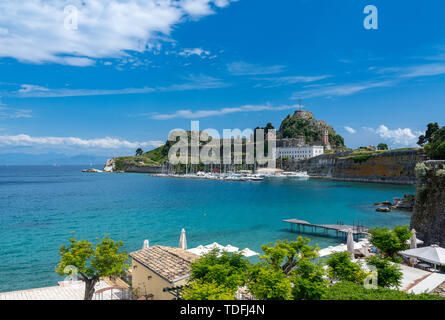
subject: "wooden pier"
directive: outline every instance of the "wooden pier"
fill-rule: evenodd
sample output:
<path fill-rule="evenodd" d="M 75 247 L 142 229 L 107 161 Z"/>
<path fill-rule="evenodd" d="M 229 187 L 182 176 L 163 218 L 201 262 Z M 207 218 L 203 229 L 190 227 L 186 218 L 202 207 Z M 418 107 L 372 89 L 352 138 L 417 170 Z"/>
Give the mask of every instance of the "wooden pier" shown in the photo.
<path fill-rule="evenodd" d="M 329 231 L 334 231 L 337 237 L 342 237 L 346 238 L 350 229 L 352 231 L 353 237 L 357 239 L 364 236 L 369 234 L 369 228 L 363 226 L 358 223 L 357 225 L 345 225 L 341 222 L 337 222 L 337 224 L 313 224 L 304 220 L 292 219 L 282 221 L 290 224 L 291 230 L 292 232 L 305 233 L 309 233 L 327 236 L 330 236 Z"/>

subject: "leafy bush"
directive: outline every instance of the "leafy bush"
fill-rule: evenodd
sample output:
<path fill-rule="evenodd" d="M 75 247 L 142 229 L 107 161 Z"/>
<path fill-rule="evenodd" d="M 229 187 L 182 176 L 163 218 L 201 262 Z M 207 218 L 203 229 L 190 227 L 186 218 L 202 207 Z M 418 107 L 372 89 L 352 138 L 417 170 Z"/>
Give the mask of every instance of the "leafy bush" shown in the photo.
<path fill-rule="evenodd" d="M 349 252 L 338 252 L 330 255 L 326 262 L 329 267 L 329 271 L 328 272 L 330 277 L 336 280 L 343 281 L 348 281 L 356 283 L 363 283 L 364 279 L 368 276 L 368 273 L 361 269 L 361 264 L 352 261 Z"/>
<path fill-rule="evenodd" d="M 396 254 L 400 251 L 407 250 L 409 247 L 409 243 L 406 242 L 411 238 L 412 234 L 408 226 L 395 226 L 392 230 L 386 227 L 384 228 L 375 228 L 370 231 L 371 237 L 370 242 L 381 251 L 382 255 L 386 257 L 395 262 L 400 262 L 400 257 Z"/>
<path fill-rule="evenodd" d="M 233 290 L 224 286 L 216 284 L 215 282 L 208 283 L 197 281 L 185 288 L 182 294 L 182 299 L 185 300 L 235 300 L 235 296 Z"/>
<path fill-rule="evenodd" d="M 247 268 L 249 264 L 248 260 L 241 254 L 230 253 L 226 252 L 219 253 L 217 250 L 213 250 L 191 264 L 191 281 L 196 281 L 200 282 L 213 283 L 218 286 L 223 286 L 232 289 L 234 292 L 239 287 L 244 285 L 247 279 Z"/>
<path fill-rule="evenodd" d="M 444 300 L 440 296 L 428 294 L 412 294 L 397 290 L 394 290 L 380 287 L 376 289 L 367 289 L 362 285 L 349 282 L 338 282 L 329 288 L 323 298 L 325 300 Z"/>
<path fill-rule="evenodd" d="M 292 280 L 293 286 L 292 291 L 292 295 L 294 300 L 318 300 L 322 299 L 328 288 L 329 282 L 323 278 L 325 271 L 322 265 L 320 264 L 313 263 L 306 259 L 299 260 L 299 262 L 294 271 L 294 275 Z"/>
<path fill-rule="evenodd" d="M 292 287 L 290 278 L 285 275 L 282 271 L 263 264 L 264 265 L 256 265 L 250 268 L 250 280 L 247 285 L 250 293 L 252 293 L 258 300 L 289 300 L 291 297 L 291 293 Z"/>
<path fill-rule="evenodd" d="M 419 162 L 421 163 L 416 164 L 415 168 L 415 172 L 417 177 L 425 177 L 427 175 L 428 169 L 424 163 L 423 162 Z"/>
<path fill-rule="evenodd" d="M 424 147 L 426 153 L 430 159 L 440 160 L 444 160 L 445 158 L 445 127 L 439 128 L 441 129 L 436 128 L 433 130 L 429 139 L 424 139 L 428 142 Z"/>
<path fill-rule="evenodd" d="M 261 246 L 264 253 L 260 258 L 266 262 L 271 267 L 277 270 L 281 269 L 284 274 L 289 275 L 301 259 L 306 259 L 311 260 L 318 257 L 318 248 L 309 245 L 310 240 L 306 238 L 298 237 L 297 241 L 288 242 L 287 240 L 283 241 L 279 241 L 274 245 L 270 244 Z"/>
<path fill-rule="evenodd" d="M 389 260 L 385 259 L 375 256 L 371 256 L 366 259 L 367 263 L 373 266 L 377 269 L 378 275 L 378 286 L 383 287 L 400 287 L 403 276 L 400 267 L 396 264 L 391 263 Z"/>

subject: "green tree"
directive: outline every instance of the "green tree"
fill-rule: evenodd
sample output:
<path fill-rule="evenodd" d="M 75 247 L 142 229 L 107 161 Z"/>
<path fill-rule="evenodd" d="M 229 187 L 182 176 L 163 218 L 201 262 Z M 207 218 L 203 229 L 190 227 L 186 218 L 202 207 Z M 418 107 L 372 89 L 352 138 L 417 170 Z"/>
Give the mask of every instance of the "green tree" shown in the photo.
<path fill-rule="evenodd" d="M 384 259 L 377 256 L 371 256 L 366 259 L 368 265 L 372 265 L 377 269 L 378 275 L 378 286 L 383 287 L 400 287 L 402 278 L 403 278 L 403 274 L 400 268 L 397 264 L 391 263 L 388 259 Z"/>
<path fill-rule="evenodd" d="M 139 156 L 143 155 L 143 150 L 140 148 L 137 149 L 135 154 L 137 155 L 135 156 Z"/>
<path fill-rule="evenodd" d="M 94 248 L 92 243 L 85 240 L 78 241 L 73 237 L 69 239 L 70 246 L 61 245 L 60 250 L 61 259 L 55 271 L 60 275 L 66 275 L 77 276 L 81 281 L 85 282 L 85 289 L 84 300 L 91 300 L 95 291 L 94 287 L 101 277 L 120 276 L 129 268 L 128 259 L 128 254 L 125 252 L 119 252 L 124 243 L 120 241 L 111 240 L 107 234 L 105 237 L 97 239 L 98 242 Z"/>
<path fill-rule="evenodd" d="M 275 245 L 271 244 L 262 246 L 262 250 L 265 254 L 259 257 L 265 261 L 268 265 L 276 270 L 281 270 L 285 275 L 289 275 L 300 259 L 306 259 L 311 260 L 317 258 L 319 248 L 310 246 L 307 244 L 311 241 L 307 238 L 297 237 L 299 238 L 295 241 L 290 242 L 286 240 L 282 241 L 278 241 Z"/>
<path fill-rule="evenodd" d="M 329 283 L 324 277 L 326 273 L 321 263 L 314 263 L 306 259 L 300 259 L 294 271 L 294 275 L 292 279 L 293 286 L 292 291 L 292 295 L 294 300 L 320 300 L 324 295 L 327 292 Z"/>
<path fill-rule="evenodd" d="M 425 133 L 425 135 L 422 135 L 420 136 L 417 144 L 421 146 L 423 146 L 426 144 L 431 142 L 434 135 L 439 129 L 439 126 L 437 122 L 433 123 L 429 123 L 427 126 L 427 129 Z"/>
<path fill-rule="evenodd" d="M 445 158 L 445 127 L 441 128 L 435 132 L 429 141 L 424 147 L 426 153 L 430 159 L 439 160 L 444 160 Z"/>
<path fill-rule="evenodd" d="M 292 287 L 290 278 L 285 275 L 282 270 L 276 269 L 264 263 L 262 264 L 258 264 L 250 267 L 250 273 L 249 280 L 247 284 L 250 293 L 254 295 L 254 297 L 260 300 L 290 300 Z"/>
<path fill-rule="evenodd" d="M 362 270 L 360 263 L 352 261 L 349 252 L 338 252 L 330 255 L 326 262 L 329 267 L 328 273 L 330 277 L 336 280 L 343 281 L 347 281 L 357 283 L 363 283 L 364 279 L 368 276 L 368 273 Z"/>
<path fill-rule="evenodd" d="M 191 275 L 190 280 L 205 283 L 213 283 L 218 286 L 223 286 L 229 289 L 234 293 L 237 289 L 239 287 L 244 285 L 247 279 L 247 270 L 249 262 L 242 254 L 223 252 L 219 253 L 217 250 L 213 250 L 191 264 Z"/>
<path fill-rule="evenodd" d="M 208 283 L 200 281 L 194 281 L 187 287 L 183 290 L 181 298 L 184 300 L 233 300 L 235 299 L 233 290 L 222 285 L 218 285 L 217 283 L 213 282 Z"/>
<path fill-rule="evenodd" d="M 383 257 L 386 257 L 395 262 L 400 261 L 400 257 L 396 256 L 398 252 L 408 249 L 409 245 L 408 240 L 412 237 L 412 232 L 410 231 L 409 226 L 397 226 L 392 229 L 386 227 L 382 228 L 375 228 L 370 230 L 371 237 L 370 242 L 381 251 Z"/>
<path fill-rule="evenodd" d="M 387 144 L 383 143 L 379 143 L 381 144 L 378 144 L 377 149 L 383 151 L 383 150 L 387 150 L 389 149 Z"/>

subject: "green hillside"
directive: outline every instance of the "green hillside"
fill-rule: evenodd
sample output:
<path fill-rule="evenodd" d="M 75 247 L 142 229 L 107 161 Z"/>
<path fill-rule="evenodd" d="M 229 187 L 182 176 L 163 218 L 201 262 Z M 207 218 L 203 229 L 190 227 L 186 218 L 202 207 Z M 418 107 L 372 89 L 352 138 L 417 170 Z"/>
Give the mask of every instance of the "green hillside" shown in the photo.
<path fill-rule="evenodd" d="M 335 132 L 335 130 L 324 121 L 315 119 L 312 113 L 308 111 L 297 110 L 293 115 L 288 115 L 282 122 L 277 136 L 281 139 L 300 139 L 302 143 L 309 145 L 322 145 L 325 131 L 327 130 L 329 138 L 329 142 L 333 148 L 344 148 L 344 138 Z"/>

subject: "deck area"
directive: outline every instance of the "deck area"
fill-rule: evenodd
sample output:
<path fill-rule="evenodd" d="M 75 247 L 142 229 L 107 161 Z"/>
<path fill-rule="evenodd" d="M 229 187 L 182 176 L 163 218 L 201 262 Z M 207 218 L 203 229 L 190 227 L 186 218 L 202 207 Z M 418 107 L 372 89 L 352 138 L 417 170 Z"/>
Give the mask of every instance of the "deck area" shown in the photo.
<path fill-rule="evenodd" d="M 335 224 L 314 224 L 304 220 L 294 219 L 289 219 L 287 220 L 283 220 L 283 222 L 289 223 L 291 227 L 291 231 L 301 233 L 310 233 L 314 234 L 319 233 L 322 235 L 329 236 L 329 231 L 334 231 L 337 237 L 346 237 L 350 229 L 354 237 L 355 238 L 359 238 L 368 234 L 370 229 L 359 224 L 355 225 L 346 225 L 341 223 Z"/>

